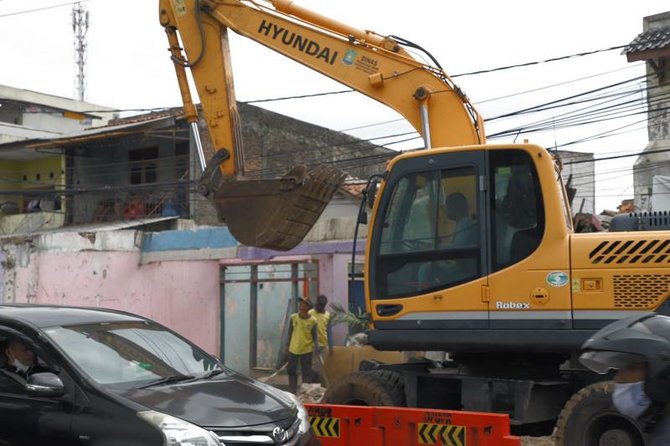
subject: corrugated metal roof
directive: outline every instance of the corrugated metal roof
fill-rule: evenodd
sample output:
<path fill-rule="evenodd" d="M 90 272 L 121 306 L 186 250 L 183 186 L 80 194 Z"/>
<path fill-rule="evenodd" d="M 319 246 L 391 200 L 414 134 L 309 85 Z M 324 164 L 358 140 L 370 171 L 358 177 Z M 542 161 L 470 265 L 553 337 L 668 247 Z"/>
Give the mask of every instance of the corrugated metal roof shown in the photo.
<path fill-rule="evenodd" d="M 174 116 L 161 116 L 150 119 L 140 119 L 123 124 L 102 126 L 71 133 L 56 136 L 52 135 L 46 135 L 23 140 L 6 142 L 0 145 L 0 155 L 4 151 L 18 146 L 25 148 L 33 149 L 48 148 L 84 142 L 97 139 L 119 136 L 124 136 L 130 133 L 129 131 L 140 129 L 144 127 L 151 128 L 168 127 L 174 125 Z"/>
<path fill-rule="evenodd" d="M 11 234 L 0 236 L 0 240 L 5 239 L 10 239 L 20 237 L 25 237 L 44 234 L 61 233 L 67 232 L 88 233 L 105 232 L 128 229 L 178 219 L 178 216 L 170 216 L 168 217 L 143 218 L 127 221 L 95 223 L 80 225 L 75 225 L 40 231 L 31 233 Z"/>
<path fill-rule="evenodd" d="M 42 138 L 25 144 L 25 147 L 32 149 L 40 149 L 80 143 L 102 138 L 117 137 L 124 136 L 130 133 L 129 130 L 136 130 L 143 127 L 158 127 L 173 126 L 174 122 L 173 117 L 161 117 L 149 120 L 141 120 L 124 124 L 92 128 L 83 131 L 64 135 L 58 137 Z"/>
<path fill-rule="evenodd" d="M 662 27 L 664 28 L 651 29 L 640 34 L 629 44 L 623 49 L 622 54 L 628 54 L 646 51 L 664 49 L 670 47 L 670 27 Z"/>

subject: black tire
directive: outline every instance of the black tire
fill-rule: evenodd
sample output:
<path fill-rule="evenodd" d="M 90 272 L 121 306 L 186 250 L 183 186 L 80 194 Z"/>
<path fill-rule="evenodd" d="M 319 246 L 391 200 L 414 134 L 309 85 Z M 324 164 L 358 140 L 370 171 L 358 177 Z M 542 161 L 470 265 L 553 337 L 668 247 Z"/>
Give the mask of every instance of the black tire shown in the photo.
<path fill-rule="evenodd" d="M 403 375 L 397 372 L 386 370 L 377 370 L 369 372 L 383 383 L 386 390 L 394 402 L 393 406 L 402 407 L 406 406 L 405 385 L 405 381 Z"/>
<path fill-rule="evenodd" d="M 355 372 L 344 376 L 333 383 L 329 386 L 321 401 L 326 404 L 337 404 L 367 406 L 405 406 L 404 381 L 398 373 L 382 370 L 366 372 Z"/>
<path fill-rule="evenodd" d="M 589 385 L 573 395 L 563 408 L 559 416 L 554 434 L 557 446 L 598 446 L 602 445 L 623 446 L 644 446 L 644 440 L 640 430 L 632 419 L 621 414 L 617 411 L 612 402 L 613 382 L 609 381 L 604 381 Z"/>

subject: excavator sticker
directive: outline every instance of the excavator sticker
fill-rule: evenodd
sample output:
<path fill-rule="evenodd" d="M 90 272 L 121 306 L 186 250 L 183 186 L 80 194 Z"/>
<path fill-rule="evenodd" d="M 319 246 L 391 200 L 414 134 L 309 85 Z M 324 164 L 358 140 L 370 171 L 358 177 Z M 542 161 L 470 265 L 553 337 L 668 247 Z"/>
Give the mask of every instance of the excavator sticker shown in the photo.
<path fill-rule="evenodd" d="M 185 0 L 172 0 L 174 10 L 179 17 L 186 15 L 187 11 L 185 3 Z"/>
<path fill-rule="evenodd" d="M 573 293 L 577 293 L 581 292 L 581 283 L 579 279 L 573 279 L 572 282 L 572 291 Z"/>
<path fill-rule="evenodd" d="M 342 59 L 342 63 L 343 65 L 350 66 L 354 64 L 356 56 L 356 51 L 352 49 L 345 51 L 345 54 Z"/>
<path fill-rule="evenodd" d="M 564 272 L 560 271 L 556 271 L 548 274 L 546 280 L 549 285 L 553 287 L 562 287 L 567 284 L 569 280 L 568 275 Z"/>
<path fill-rule="evenodd" d="M 356 68 L 368 74 L 373 74 L 379 71 L 378 65 L 378 61 L 369 57 L 364 55 L 359 59 L 361 60 L 356 61 Z"/>

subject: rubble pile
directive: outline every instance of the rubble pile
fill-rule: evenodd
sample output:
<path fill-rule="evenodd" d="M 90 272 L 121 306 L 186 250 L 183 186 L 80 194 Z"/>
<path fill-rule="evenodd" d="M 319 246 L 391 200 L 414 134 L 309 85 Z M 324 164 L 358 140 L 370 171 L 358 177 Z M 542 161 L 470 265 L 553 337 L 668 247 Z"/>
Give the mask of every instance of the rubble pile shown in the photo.
<path fill-rule="evenodd" d="M 326 391 L 326 388 L 322 387 L 319 383 L 304 383 L 299 386 L 298 392 L 298 399 L 303 403 L 319 403 Z"/>

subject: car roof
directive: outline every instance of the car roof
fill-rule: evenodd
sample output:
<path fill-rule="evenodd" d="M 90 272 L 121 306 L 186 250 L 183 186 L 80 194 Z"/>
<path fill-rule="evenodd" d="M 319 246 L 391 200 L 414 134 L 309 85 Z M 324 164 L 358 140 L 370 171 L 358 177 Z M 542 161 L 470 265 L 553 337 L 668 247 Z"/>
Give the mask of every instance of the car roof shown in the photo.
<path fill-rule="evenodd" d="M 13 320 L 41 328 L 45 327 L 73 325 L 104 322 L 135 321 L 145 321 L 142 317 L 118 311 L 105 309 L 93 308 L 73 307 L 50 305 L 10 304 L 0 304 L 0 321 L 5 320 Z"/>

